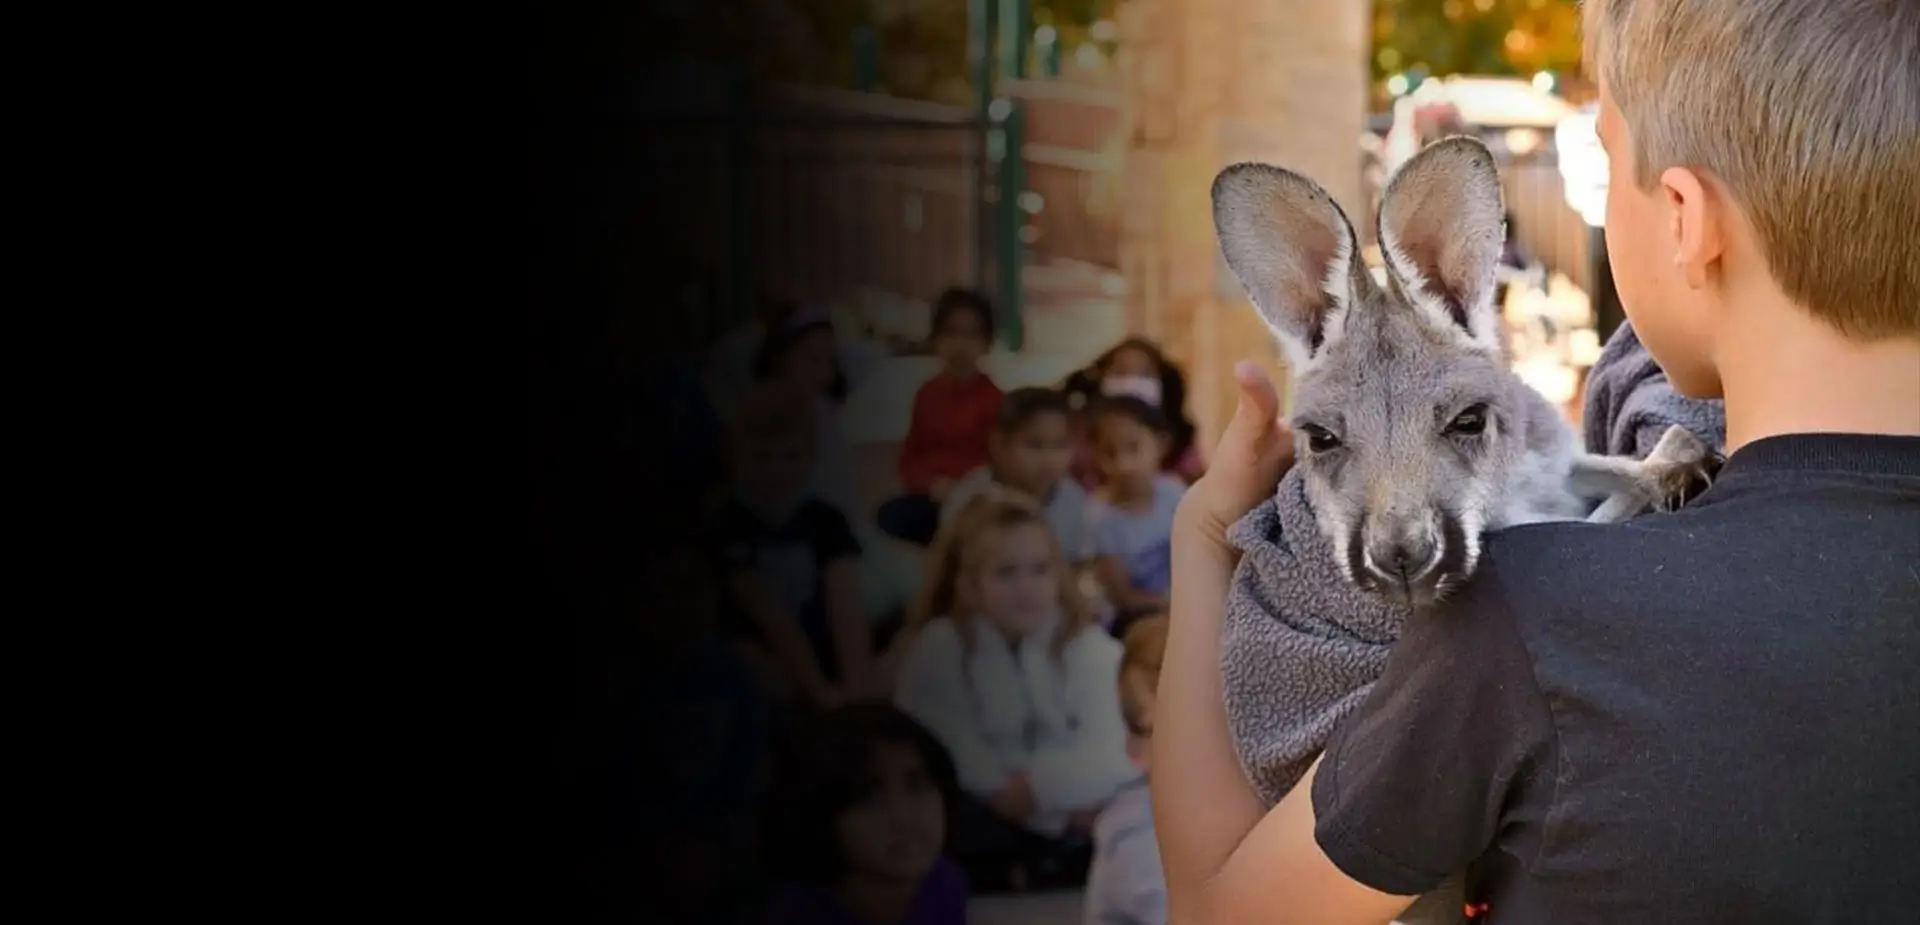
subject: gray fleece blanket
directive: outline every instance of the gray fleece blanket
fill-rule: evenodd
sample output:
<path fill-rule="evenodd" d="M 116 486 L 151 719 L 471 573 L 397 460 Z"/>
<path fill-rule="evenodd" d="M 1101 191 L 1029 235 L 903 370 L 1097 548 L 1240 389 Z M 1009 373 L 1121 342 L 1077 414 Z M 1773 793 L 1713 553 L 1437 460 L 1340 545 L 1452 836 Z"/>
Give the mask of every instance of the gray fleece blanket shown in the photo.
<path fill-rule="evenodd" d="M 1338 572 L 1295 471 L 1283 479 L 1275 496 L 1230 528 L 1229 539 L 1242 552 L 1223 619 L 1222 668 L 1225 707 L 1242 767 L 1268 805 L 1279 802 L 1324 747 L 1334 726 L 1359 705 L 1383 670 L 1389 648 L 1400 634 L 1407 612 L 1353 589 Z M 1627 325 L 1613 335 L 1589 376 L 1583 415 L 1586 447 L 1592 452 L 1645 457 L 1669 424 L 1680 424 L 1716 449 L 1725 445 L 1722 403 L 1679 397 Z"/>

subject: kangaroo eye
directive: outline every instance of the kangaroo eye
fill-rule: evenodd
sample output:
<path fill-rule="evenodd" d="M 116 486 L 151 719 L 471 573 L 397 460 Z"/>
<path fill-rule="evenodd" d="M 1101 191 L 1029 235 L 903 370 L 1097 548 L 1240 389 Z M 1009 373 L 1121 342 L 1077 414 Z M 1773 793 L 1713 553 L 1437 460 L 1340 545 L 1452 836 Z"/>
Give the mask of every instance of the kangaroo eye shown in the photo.
<path fill-rule="evenodd" d="M 1324 428 L 1317 425 L 1308 424 L 1302 426 L 1302 430 L 1307 434 L 1309 451 L 1316 453 L 1326 453 L 1341 446 L 1341 441 L 1333 434 Z"/>
<path fill-rule="evenodd" d="M 1484 432 L 1486 424 L 1486 404 L 1476 404 L 1464 410 L 1451 421 L 1446 430 L 1450 434 L 1468 436 L 1477 435 Z"/>

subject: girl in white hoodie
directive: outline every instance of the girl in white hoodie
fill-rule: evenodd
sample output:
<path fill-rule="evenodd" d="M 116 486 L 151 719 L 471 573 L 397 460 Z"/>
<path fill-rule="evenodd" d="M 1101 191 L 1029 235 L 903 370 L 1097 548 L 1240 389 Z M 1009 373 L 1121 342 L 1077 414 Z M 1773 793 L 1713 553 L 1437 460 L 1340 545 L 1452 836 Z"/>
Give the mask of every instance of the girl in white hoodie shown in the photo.
<path fill-rule="evenodd" d="M 1086 837 L 1097 811 L 1137 774 L 1129 760 L 1115 681 L 1122 647 L 1092 620 L 1076 591 L 1043 512 L 1021 499 L 994 496 L 978 498 L 944 529 L 933 550 L 930 580 L 905 644 L 896 692 L 896 705 L 928 727 L 952 754 L 965 798 L 955 821 L 954 850 L 976 890 L 1073 884 L 1083 877 L 1090 850 Z"/>

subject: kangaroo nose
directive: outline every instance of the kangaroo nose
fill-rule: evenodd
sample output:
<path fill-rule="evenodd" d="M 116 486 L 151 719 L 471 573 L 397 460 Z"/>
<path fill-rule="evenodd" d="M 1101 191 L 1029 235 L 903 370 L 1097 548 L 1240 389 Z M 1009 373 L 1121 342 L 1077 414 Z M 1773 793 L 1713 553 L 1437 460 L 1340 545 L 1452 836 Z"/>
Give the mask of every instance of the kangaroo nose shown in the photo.
<path fill-rule="evenodd" d="M 1429 569 L 1436 557 L 1437 552 L 1436 545 L 1431 537 L 1423 535 L 1419 537 L 1401 538 L 1375 547 L 1369 551 L 1373 567 L 1383 577 L 1398 581 L 1408 581 L 1424 575 Z"/>

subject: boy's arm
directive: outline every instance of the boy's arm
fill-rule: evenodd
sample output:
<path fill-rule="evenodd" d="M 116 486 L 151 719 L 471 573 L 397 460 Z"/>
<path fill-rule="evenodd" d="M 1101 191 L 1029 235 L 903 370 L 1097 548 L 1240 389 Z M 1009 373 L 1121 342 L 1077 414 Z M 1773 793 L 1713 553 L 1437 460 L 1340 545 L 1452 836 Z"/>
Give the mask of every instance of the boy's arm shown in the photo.
<path fill-rule="evenodd" d="M 1223 699 L 1220 661 L 1223 614 L 1238 555 L 1225 539 L 1226 527 L 1270 495 L 1291 461 L 1292 437 L 1278 422 L 1279 398 L 1259 369 L 1243 362 L 1235 367 L 1242 395 L 1207 476 L 1186 496 L 1175 519 L 1170 631 L 1156 700 L 1151 787 L 1157 837 L 1167 881 L 1170 922 L 1187 925 L 1245 922 L 1386 923 L 1412 901 L 1362 886 L 1333 865 L 1315 841 L 1310 788 L 1298 787 L 1270 814 L 1242 770 L 1231 737 Z"/>
<path fill-rule="evenodd" d="M 1096 509 L 1089 513 L 1092 538 L 1093 569 L 1108 600 L 1115 606 L 1122 609 L 1135 609 L 1164 606 L 1165 601 L 1157 595 L 1147 593 L 1133 586 L 1123 558 L 1125 543 L 1118 520 L 1102 514 L 1104 509 Z"/>
<path fill-rule="evenodd" d="M 836 652 L 841 670 L 842 688 L 852 696 L 863 696 L 869 693 L 881 693 L 874 687 L 875 665 L 869 625 L 861 609 L 858 567 L 858 559 L 848 557 L 835 560 L 829 564 L 826 575 L 826 603 Z"/>
<path fill-rule="evenodd" d="M 1381 677 L 1356 712 L 1338 726 L 1325 751 L 1295 788 L 1251 830 L 1199 892 L 1197 922 L 1230 922 L 1262 917 L 1261 911 L 1290 904 L 1304 922 L 1382 922 L 1484 854 L 1498 836 L 1507 806 L 1524 800 L 1532 787 L 1552 788 L 1554 731 L 1545 699 L 1534 683 L 1531 662 L 1503 603 L 1495 559 L 1492 554 L 1457 600 L 1408 624 Z"/>
<path fill-rule="evenodd" d="M 790 616 L 764 577 L 752 568 L 742 568 L 735 571 L 732 588 L 737 604 L 752 620 L 779 664 L 789 675 L 802 695 L 816 702 L 829 703 L 836 699 L 837 693 L 825 676 L 796 620 Z"/>
<path fill-rule="evenodd" d="M 1117 556 L 1099 555 L 1092 562 L 1093 571 L 1108 600 L 1118 607 L 1130 607 L 1131 588 L 1126 578 L 1123 565 Z"/>
<path fill-rule="evenodd" d="M 1166 602 L 1162 597 L 1141 590 L 1133 586 L 1120 557 L 1113 555 L 1101 555 L 1094 560 L 1094 571 L 1108 599 L 1117 607 L 1131 610 L 1164 607 Z"/>
<path fill-rule="evenodd" d="M 844 515 L 836 510 L 824 507 L 819 514 L 816 541 L 820 560 L 826 563 L 824 579 L 825 607 L 840 673 L 840 688 L 849 697 L 884 696 L 886 692 L 875 688 L 871 627 L 864 614 L 859 571 L 861 547 Z"/>

